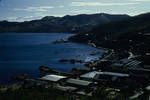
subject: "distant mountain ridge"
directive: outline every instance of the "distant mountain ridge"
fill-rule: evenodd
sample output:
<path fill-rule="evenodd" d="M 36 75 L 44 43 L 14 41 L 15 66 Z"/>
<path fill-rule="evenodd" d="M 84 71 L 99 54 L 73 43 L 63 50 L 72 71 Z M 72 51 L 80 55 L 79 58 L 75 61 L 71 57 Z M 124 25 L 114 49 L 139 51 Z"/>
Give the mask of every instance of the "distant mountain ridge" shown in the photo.
<path fill-rule="evenodd" d="M 22 22 L 16 22 L 0 21 L 0 33 L 7 32 L 84 32 L 89 31 L 93 28 L 98 25 L 106 24 L 107 23 L 119 21 L 130 18 L 130 16 L 126 15 L 113 15 L 102 13 L 98 14 L 82 14 L 73 16 L 67 15 L 63 17 L 59 17 L 47 16 L 39 20 L 35 20 Z"/>

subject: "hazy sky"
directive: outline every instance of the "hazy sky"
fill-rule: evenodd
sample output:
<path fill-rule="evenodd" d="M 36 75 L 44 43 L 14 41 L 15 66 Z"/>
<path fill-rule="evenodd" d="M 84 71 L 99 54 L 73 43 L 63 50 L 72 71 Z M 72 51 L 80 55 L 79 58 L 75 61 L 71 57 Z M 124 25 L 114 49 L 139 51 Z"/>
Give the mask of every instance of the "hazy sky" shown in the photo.
<path fill-rule="evenodd" d="M 44 16 L 57 16 L 72 15 L 86 13 L 86 14 L 97 13 L 102 13 L 119 14 L 123 14 L 136 15 L 142 13 L 149 12 L 150 10 L 150 0 L 0 0 L 0 20 L 1 20 L 20 21 L 36 19 L 38 19 Z"/>

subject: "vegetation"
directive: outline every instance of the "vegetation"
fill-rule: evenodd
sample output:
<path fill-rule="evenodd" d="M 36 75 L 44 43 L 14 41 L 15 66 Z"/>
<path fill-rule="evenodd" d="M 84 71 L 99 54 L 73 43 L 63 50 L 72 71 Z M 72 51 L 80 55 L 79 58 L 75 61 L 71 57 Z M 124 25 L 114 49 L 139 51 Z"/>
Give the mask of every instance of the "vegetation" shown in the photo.
<path fill-rule="evenodd" d="M 58 17 L 48 16 L 43 18 L 39 20 L 28 21 L 24 22 L 15 22 L 1 21 L 0 24 L 0 33 L 7 32 L 37 32 L 35 33 L 44 32 L 83 32 L 91 30 L 94 27 L 100 24 L 104 24 L 115 21 L 119 21 L 130 17 L 127 15 L 113 15 L 105 14 L 101 13 L 103 14 L 92 14 L 90 15 L 84 14 L 73 16 L 69 16 L 69 15 L 62 17 Z"/>
<path fill-rule="evenodd" d="M 146 44 L 150 44 L 149 43 L 148 39 L 146 42 L 143 38 L 140 37 L 142 33 L 149 33 L 150 31 L 150 23 L 149 16 L 150 18 L 150 13 L 145 13 L 147 14 L 144 14 L 136 16 L 120 21 L 116 22 L 108 23 L 104 25 L 100 25 L 96 27 L 90 31 L 85 33 L 81 33 L 70 38 L 70 40 L 78 42 L 82 42 L 86 43 L 90 42 L 94 43 L 98 46 L 100 46 L 110 48 L 115 48 L 113 49 L 119 48 L 123 48 L 128 49 L 131 45 L 134 49 L 136 45 L 136 44 L 144 42 L 145 44 L 142 46 L 144 47 L 139 46 L 141 47 L 139 48 L 148 47 L 150 46 L 146 45 Z M 144 51 L 143 48 L 142 51 Z"/>
<path fill-rule="evenodd" d="M 120 50 L 121 49 L 125 49 L 125 51 L 133 51 L 139 54 L 145 54 L 148 50 L 148 53 L 150 49 L 149 42 L 150 36 L 148 39 L 145 35 L 145 34 L 150 33 L 150 13 L 146 13 L 148 14 L 144 14 L 137 16 L 131 17 L 133 18 L 126 17 L 127 19 L 119 21 L 111 22 L 114 18 L 111 19 L 110 15 L 102 14 L 106 16 L 100 17 L 102 19 L 107 19 L 107 21 L 100 25 L 88 32 L 81 33 L 75 36 L 70 38 L 70 40 L 75 41 L 87 43 L 93 43 L 97 45 L 95 46 L 101 46 Z M 128 100 L 128 97 L 132 95 L 131 94 L 125 93 L 108 88 L 104 86 L 98 86 L 93 93 L 93 97 L 80 95 L 75 94 L 77 93 L 63 92 L 54 88 L 47 88 L 39 86 L 33 86 L 29 88 L 25 88 L 21 86 L 11 86 L 5 88 L 1 87 L 0 92 L 0 100 Z M 88 17 L 84 15 L 79 15 L 77 16 L 67 16 L 60 18 L 50 17 L 46 17 L 40 20 L 37 20 L 29 22 L 25 22 L 21 23 L 15 22 L 12 23 L 4 21 L 0 23 L 0 32 L 53 32 L 57 30 L 54 29 L 59 29 L 58 31 L 65 32 L 63 31 L 69 32 L 73 30 L 67 30 L 73 28 L 76 26 L 80 26 L 85 25 L 86 27 L 83 28 L 79 27 L 74 31 L 77 31 L 83 29 L 87 31 L 86 28 L 90 27 L 90 25 L 86 26 L 87 22 Z M 149 95 L 149 92 L 143 92 L 144 94 L 143 93 L 139 100 L 146 100 Z M 93 24 L 89 24 L 91 25 L 95 25 L 95 21 L 99 20 L 101 19 L 96 19 L 95 19 L 93 23 L 92 23 L 93 18 L 88 22 Z M 143 57 L 142 60 L 144 59 L 145 60 L 144 64 L 147 64 L 145 59 Z M 86 19 L 86 21 L 82 19 L 82 17 Z M 149 62 L 149 58 L 147 58 L 148 63 Z M 97 16 L 99 17 L 99 15 L 96 15 L 93 17 Z M 81 23 L 79 23 L 81 18 Z M 100 22 L 98 21 L 98 22 L 96 25 Z M 56 25 L 60 24 L 60 26 Z M 136 84 L 132 84 L 135 85 L 136 87 Z M 110 21 L 108 21 L 109 18 Z"/>
<path fill-rule="evenodd" d="M 92 97 L 87 96 L 75 95 L 74 93 L 64 92 L 57 90 L 53 88 L 34 87 L 30 88 L 25 88 L 21 87 L 16 89 L 12 88 L 12 87 L 8 89 L 5 91 L 0 91 L 0 100 L 115 100 L 119 96 L 120 98 L 120 94 L 114 91 L 110 90 L 109 90 L 105 87 L 102 86 L 98 88 L 94 93 Z M 120 100 L 125 100 L 123 99 L 117 99 Z"/>

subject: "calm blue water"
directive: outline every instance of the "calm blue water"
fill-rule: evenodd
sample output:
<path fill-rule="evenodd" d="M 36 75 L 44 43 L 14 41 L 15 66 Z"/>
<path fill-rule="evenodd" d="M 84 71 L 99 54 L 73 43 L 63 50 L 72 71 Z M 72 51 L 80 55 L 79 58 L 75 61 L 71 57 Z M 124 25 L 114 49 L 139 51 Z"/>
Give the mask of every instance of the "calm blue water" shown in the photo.
<path fill-rule="evenodd" d="M 32 77 L 38 77 L 39 71 L 38 69 L 40 65 L 46 65 L 50 67 L 54 68 L 58 70 L 67 71 L 71 70 L 74 67 L 81 67 L 84 65 L 82 64 L 78 64 L 60 63 L 59 60 L 62 59 L 66 58 L 65 59 L 69 58 L 85 60 L 86 61 L 94 59 L 96 59 L 102 55 L 103 50 L 99 50 L 90 46 L 81 44 L 73 43 L 68 43 L 54 44 L 51 42 L 61 39 L 65 39 L 74 34 L 64 33 L 52 33 L 54 34 L 48 33 L 19 33 L 21 34 L 15 33 L 7 33 L 3 34 L 0 34 L 0 83 L 4 83 L 9 81 L 11 76 L 23 73 L 27 73 Z M 90 53 L 94 51 L 95 52 L 100 52 L 95 56 L 91 56 Z"/>

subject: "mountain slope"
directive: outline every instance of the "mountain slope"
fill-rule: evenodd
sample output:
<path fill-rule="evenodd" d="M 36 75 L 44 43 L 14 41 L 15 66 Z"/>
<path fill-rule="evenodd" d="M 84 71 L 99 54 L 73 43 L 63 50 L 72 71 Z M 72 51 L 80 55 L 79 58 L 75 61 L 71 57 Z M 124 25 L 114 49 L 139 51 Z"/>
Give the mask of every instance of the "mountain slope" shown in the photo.
<path fill-rule="evenodd" d="M 100 25 L 116 21 L 118 21 L 129 18 L 129 16 L 127 15 L 111 15 L 103 13 L 99 14 L 90 14 L 92 15 L 83 14 L 79 15 L 71 16 L 68 15 L 63 17 L 59 17 L 47 16 L 39 20 L 28 21 L 24 22 L 15 22 L 1 21 L 0 24 L 0 30 L 1 34 L 3 32 L 82 32 L 89 31 L 94 27 L 98 25 Z"/>
<path fill-rule="evenodd" d="M 116 47 L 123 48 L 130 48 L 132 41 L 132 47 L 133 47 L 138 43 L 143 42 L 144 44 L 144 45 L 149 43 L 149 41 L 145 41 L 144 39 L 145 33 L 150 33 L 150 13 L 145 13 L 147 14 L 143 14 L 136 16 L 120 21 L 116 22 L 108 23 L 104 25 L 100 25 L 96 27 L 90 31 L 85 33 L 81 33 L 75 36 L 70 38 L 70 40 L 74 41 L 83 42 L 91 42 L 96 44 L 96 45 L 113 48 L 118 48 Z"/>

